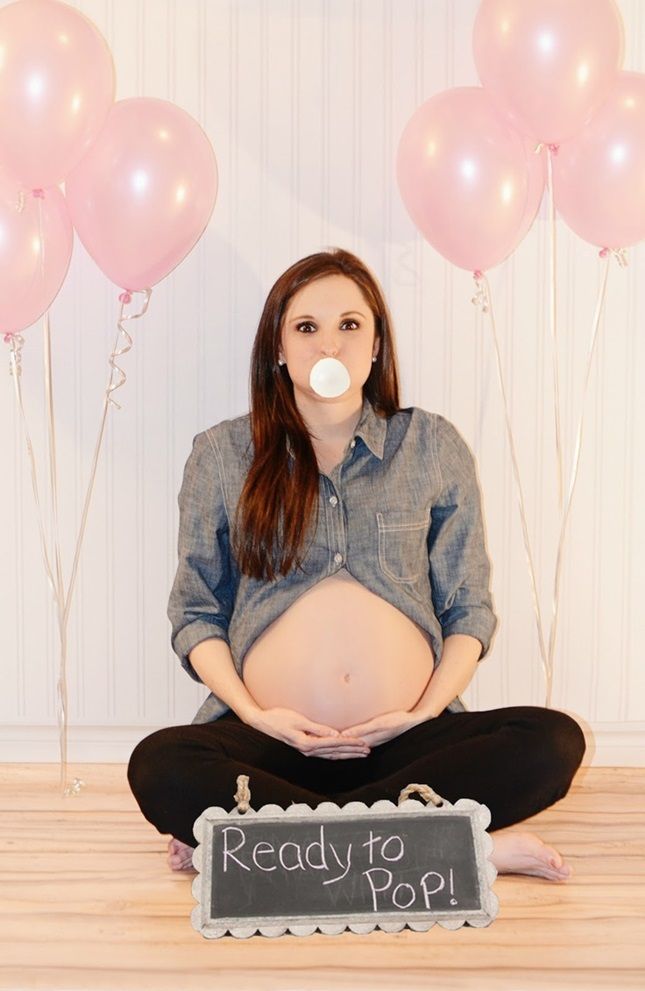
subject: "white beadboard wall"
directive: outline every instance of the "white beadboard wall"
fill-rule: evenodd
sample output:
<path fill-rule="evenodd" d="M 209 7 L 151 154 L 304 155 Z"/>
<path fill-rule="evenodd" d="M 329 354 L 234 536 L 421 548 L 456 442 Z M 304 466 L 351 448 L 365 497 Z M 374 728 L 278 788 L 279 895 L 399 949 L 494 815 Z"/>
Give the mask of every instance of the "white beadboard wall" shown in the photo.
<path fill-rule="evenodd" d="M 397 142 L 407 119 L 423 100 L 453 85 L 478 85 L 470 40 L 479 0 L 83 0 L 75 6 L 94 21 L 111 46 L 117 71 L 117 97 L 154 96 L 174 101 L 198 119 L 214 144 L 221 178 L 216 208 L 202 240 L 180 266 L 153 291 L 147 316 L 131 324 L 135 346 L 119 360 L 128 380 L 114 395 L 123 408 L 109 412 L 69 624 L 67 723 L 70 761 L 126 761 L 137 740 L 160 726 L 189 722 L 206 692 L 184 673 L 170 647 L 166 604 L 176 565 L 177 494 L 194 433 L 249 409 L 248 373 L 251 348 L 264 298 L 277 276 L 297 258 L 332 244 L 357 252 L 376 271 L 392 308 L 400 363 L 403 403 L 443 413 L 463 431 L 478 459 L 499 626 L 493 649 L 463 696 L 470 709 L 545 703 L 545 686 L 490 326 L 472 304 L 473 277 L 448 263 L 415 232 L 394 181 Z M 607 301 L 588 391 L 580 468 L 567 537 L 551 704 L 576 716 L 590 733 L 589 764 L 641 764 L 645 756 L 645 584 L 644 249 L 630 249 L 627 269 L 611 263 Z M 45 575 L 25 441 L 16 407 L 7 351 L 0 395 L 0 447 L 7 485 L 1 486 L 0 760 L 60 760 L 56 685 L 60 666 L 54 604 Z M 555 445 L 549 316 L 549 227 L 546 197 L 533 228 L 512 259 L 489 273 L 543 612 L 549 621 L 557 535 Z M 51 312 L 61 543 L 67 583 L 95 446 L 116 327 L 118 289 L 103 276 L 76 239 L 70 272 Z M 597 252 L 558 222 L 559 355 L 563 437 L 568 480 L 600 268 Z M 22 390 L 38 464 L 41 498 L 50 522 L 41 323 L 24 332 Z M 625 67 L 645 73 L 645 2 L 620 0 L 627 40 Z"/>

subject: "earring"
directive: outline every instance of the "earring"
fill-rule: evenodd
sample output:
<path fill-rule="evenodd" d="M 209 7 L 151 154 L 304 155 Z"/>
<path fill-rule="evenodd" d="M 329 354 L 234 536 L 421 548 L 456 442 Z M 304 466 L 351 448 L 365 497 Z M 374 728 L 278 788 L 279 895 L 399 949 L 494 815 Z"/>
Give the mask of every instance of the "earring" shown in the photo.
<path fill-rule="evenodd" d="M 278 359 L 278 365 L 282 366 L 283 365 L 285 364 L 285 361 L 282 359 Z"/>
<path fill-rule="evenodd" d="M 377 361 L 377 356 L 373 356 L 372 359 L 372 361 L 373 363 Z"/>

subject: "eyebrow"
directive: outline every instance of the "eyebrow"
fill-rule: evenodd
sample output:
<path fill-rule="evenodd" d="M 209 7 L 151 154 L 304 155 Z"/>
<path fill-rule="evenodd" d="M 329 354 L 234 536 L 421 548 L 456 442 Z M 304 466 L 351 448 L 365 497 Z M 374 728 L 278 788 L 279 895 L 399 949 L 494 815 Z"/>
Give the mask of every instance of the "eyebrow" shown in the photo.
<path fill-rule="evenodd" d="M 353 314 L 357 314 L 363 317 L 366 315 L 361 312 L 357 310 L 347 311 L 339 315 L 342 317 L 348 316 Z M 298 320 L 304 319 L 315 320 L 314 316 L 308 315 L 302 315 L 297 317 L 291 318 L 290 322 L 294 322 Z"/>

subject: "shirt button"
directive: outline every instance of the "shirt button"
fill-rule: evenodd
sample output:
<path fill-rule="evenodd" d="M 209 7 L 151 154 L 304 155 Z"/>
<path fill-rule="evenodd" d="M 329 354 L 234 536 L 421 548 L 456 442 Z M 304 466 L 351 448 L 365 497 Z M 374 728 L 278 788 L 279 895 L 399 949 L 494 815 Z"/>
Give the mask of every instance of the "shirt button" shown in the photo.
<path fill-rule="evenodd" d="M 334 506 L 337 504 L 338 500 L 336 496 L 334 495 L 332 496 L 331 496 L 329 500 L 332 505 Z"/>
<path fill-rule="evenodd" d="M 337 565 L 341 563 L 343 559 L 341 554 L 337 552 L 334 556 L 334 561 Z"/>

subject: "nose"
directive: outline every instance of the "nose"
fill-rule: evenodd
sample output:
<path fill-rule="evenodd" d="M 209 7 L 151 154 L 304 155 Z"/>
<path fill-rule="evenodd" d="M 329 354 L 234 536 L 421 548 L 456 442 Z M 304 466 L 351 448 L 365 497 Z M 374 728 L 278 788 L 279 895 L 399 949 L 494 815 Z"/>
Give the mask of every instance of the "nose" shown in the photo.
<path fill-rule="evenodd" d="M 323 357 L 335 357 L 338 353 L 338 345 L 332 342 L 328 342 L 321 346 L 321 353 Z"/>

